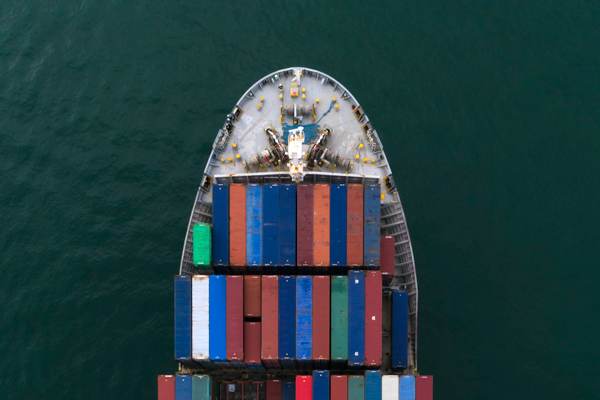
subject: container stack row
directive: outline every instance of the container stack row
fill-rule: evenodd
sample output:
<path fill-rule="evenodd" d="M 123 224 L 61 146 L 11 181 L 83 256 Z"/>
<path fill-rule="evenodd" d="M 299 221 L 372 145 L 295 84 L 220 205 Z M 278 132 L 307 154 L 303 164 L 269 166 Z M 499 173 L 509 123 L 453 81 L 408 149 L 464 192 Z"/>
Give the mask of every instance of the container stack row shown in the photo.
<path fill-rule="evenodd" d="M 332 374 L 326 370 L 314 370 L 311 375 L 299 375 L 261 381 L 213 381 L 206 375 L 158 375 L 158 400 L 210 400 L 214 399 L 231 400 L 348 400 L 433 400 L 433 377 L 429 376 L 397 375 L 383 375 L 378 371 L 365 371 L 364 375 L 344 375 Z"/>
<path fill-rule="evenodd" d="M 310 276 L 272 275 L 184 275 L 175 277 L 175 358 L 180 362 L 208 364 L 230 363 L 269 368 L 326 367 L 331 364 L 338 368 L 351 367 L 378 368 L 382 362 L 382 338 L 383 306 L 382 279 L 380 271 L 349 270 L 347 275 L 314 275 Z M 407 368 L 408 340 L 408 295 L 405 291 L 392 290 L 391 314 L 386 316 L 392 328 L 392 367 L 398 369 Z"/>
<path fill-rule="evenodd" d="M 380 236 L 380 184 L 300 184 L 214 184 L 213 189 L 213 212 L 212 235 L 207 235 L 210 225 L 199 223 L 193 226 L 193 261 L 198 268 L 207 268 L 211 265 L 219 267 L 250 268 L 294 266 L 313 267 L 356 267 L 379 268 L 381 263 L 382 240 Z"/>

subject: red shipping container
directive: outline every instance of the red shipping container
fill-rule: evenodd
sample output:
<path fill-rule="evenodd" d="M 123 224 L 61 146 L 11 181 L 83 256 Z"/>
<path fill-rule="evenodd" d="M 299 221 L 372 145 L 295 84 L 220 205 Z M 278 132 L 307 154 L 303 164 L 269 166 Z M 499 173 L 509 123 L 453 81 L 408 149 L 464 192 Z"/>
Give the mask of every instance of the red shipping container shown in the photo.
<path fill-rule="evenodd" d="M 297 265 L 306 266 L 314 265 L 313 258 L 313 185 L 298 185 L 297 190 Z"/>
<path fill-rule="evenodd" d="M 312 400 L 312 376 L 308 375 L 297 375 L 295 382 L 295 387 L 296 395 L 295 400 Z"/>
<path fill-rule="evenodd" d="M 244 278 L 244 317 L 260 317 L 261 313 L 261 277 L 258 275 L 245 275 Z"/>
<path fill-rule="evenodd" d="M 416 376 L 415 380 L 416 400 L 433 400 L 433 376 L 425 376 Z"/>
<path fill-rule="evenodd" d="M 229 217 L 229 238 L 230 266 L 242 267 L 246 265 L 246 185 L 233 182 L 230 186 Z"/>
<path fill-rule="evenodd" d="M 383 236 L 381 239 L 381 245 L 380 249 L 381 259 L 381 271 L 383 275 L 391 277 L 395 275 L 395 240 L 393 236 Z"/>
<path fill-rule="evenodd" d="M 282 398 L 282 394 L 281 381 L 279 380 L 268 380 L 266 383 L 266 400 L 281 400 Z"/>
<path fill-rule="evenodd" d="M 313 188 L 313 264 L 316 266 L 329 266 L 330 262 L 330 186 L 327 184 L 316 184 Z"/>
<path fill-rule="evenodd" d="M 244 322 L 244 362 L 248 364 L 261 364 L 261 326 L 260 322 Z"/>
<path fill-rule="evenodd" d="M 348 184 L 347 189 L 347 264 L 350 266 L 361 266 L 363 263 L 363 213 L 363 199 L 364 189 L 362 184 Z"/>
<path fill-rule="evenodd" d="M 158 387 L 158 400 L 175 400 L 175 375 L 158 375 L 157 379 Z"/>
<path fill-rule="evenodd" d="M 382 359 L 382 277 L 380 271 L 366 271 L 365 276 L 365 365 L 370 366 L 377 366 L 381 365 Z"/>
<path fill-rule="evenodd" d="M 278 362 L 278 276 L 269 275 L 271 276 L 262 276 L 261 289 L 262 293 L 261 304 L 261 359 L 266 366 L 276 366 Z"/>
<path fill-rule="evenodd" d="M 348 400 L 348 376 L 344 375 L 332 375 L 330 378 L 330 400 Z"/>
<path fill-rule="evenodd" d="M 228 360 L 235 360 L 240 361 L 244 359 L 243 341 L 244 337 L 243 328 L 244 328 L 243 319 L 243 276 L 228 275 L 226 278 L 226 355 Z"/>
<path fill-rule="evenodd" d="M 313 360 L 329 360 L 330 356 L 330 276 L 313 276 L 312 301 L 312 326 L 313 330 L 312 335 L 312 356 Z"/>

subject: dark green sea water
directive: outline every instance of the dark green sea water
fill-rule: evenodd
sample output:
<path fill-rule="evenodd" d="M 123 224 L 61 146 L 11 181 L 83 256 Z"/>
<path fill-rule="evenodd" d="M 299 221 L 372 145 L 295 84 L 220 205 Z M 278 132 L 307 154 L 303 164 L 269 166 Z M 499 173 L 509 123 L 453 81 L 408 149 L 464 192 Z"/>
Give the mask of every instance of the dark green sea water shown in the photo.
<path fill-rule="evenodd" d="M 138 399 L 154 397 L 156 375 L 176 369 L 172 357 L 172 275 L 176 272 L 188 216 L 213 137 L 230 108 L 251 83 L 272 70 L 299 64 L 324 70 L 345 84 L 363 105 L 381 135 L 403 199 L 412 234 L 420 288 L 419 364 L 421 372 L 436 375 L 436 399 L 599 399 L 600 250 L 600 3 L 596 1 L 413 1 L 371 5 L 366 2 L 334 2 L 78 1 L 2 0 L 0 8 L 0 399 Z"/>

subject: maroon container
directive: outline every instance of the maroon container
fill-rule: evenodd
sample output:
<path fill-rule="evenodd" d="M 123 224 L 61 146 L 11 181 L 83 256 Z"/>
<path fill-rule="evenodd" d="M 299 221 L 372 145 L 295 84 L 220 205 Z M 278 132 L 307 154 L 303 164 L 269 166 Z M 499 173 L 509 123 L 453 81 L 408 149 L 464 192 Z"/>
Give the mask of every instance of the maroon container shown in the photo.
<path fill-rule="evenodd" d="M 261 306 L 261 358 L 265 366 L 278 366 L 278 276 L 269 275 L 271 276 L 262 276 L 261 289 L 262 293 Z"/>
<path fill-rule="evenodd" d="M 381 239 L 381 246 L 380 250 L 381 258 L 381 271 L 384 276 L 394 277 L 395 273 L 395 240 L 393 236 L 382 236 Z"/>
<path fill-rule="evenodd" d="M 348 377 L 345 375 L 332 375 L 330 378 L 330 400 L 348 400 Z"/>
<path fill-rule="evenodd" d="M 365 274 L 365 366 L 380 366 L 382 361 L 382 277 L 380 271 L 366 271 Z"/>
<path fill-rule="evenodd" d="M 244 337 L 243 328 L 244 328 L 243 319 L 243 276 L 227 275 L 226 280 L 226 352 L 227 359 L 234 361 L 242 361 L 244 357 L 243 341 Z"/>
<path fill-rule="evenodd" d="M 313 276 L 312 301 L 312 320 L 313 327 L 312 338 L 312 356 L 313 360 L 329 360 L 330 356 L 330 276 Z"/>
<path fill-rule="evenodd" d="M 279 380 L 268 380 L 266 383 L 266 400 L 281 400 L 282 398 L 282 388 L 281 381 Z"/>
<path fill-rule="evenodd" d="M 157 378 L 158 388 L 157 392 L 158 394 L 158 400 L 175 400 L 175 375 L 159 375 Z"/>
<path fill-rule="evenodd" d="M 314 265 L 313 258 L 313 185 L 298 185 L 297 190 L 297 265 L 305 266 L 308 265 Z"/>
<path fill-rule="evenodd" d="M 363 263 L 363 249 L 364 245 L 363 240 L 363 202 L 364 190 L 362 184 L 349 184 L 347 187 L 347 264 L 350 266 L 361 266 Z"/>
<path fill-rule="evenodd" d="M 261 313 L 261 277 L 258 275 L 245 275 L 244 278 L 244 317 L 260 317 Z"/>
<path fill-rule="evenodd" d="M 416 400 L 433 400 L 433 376 L 425 376 L 416 376 L 415 380 Z"/>
<path fill-rule="evenodd" d="M 244 362 L 247 364 L 261 364 L 261 322 L 244 322 Z"/>

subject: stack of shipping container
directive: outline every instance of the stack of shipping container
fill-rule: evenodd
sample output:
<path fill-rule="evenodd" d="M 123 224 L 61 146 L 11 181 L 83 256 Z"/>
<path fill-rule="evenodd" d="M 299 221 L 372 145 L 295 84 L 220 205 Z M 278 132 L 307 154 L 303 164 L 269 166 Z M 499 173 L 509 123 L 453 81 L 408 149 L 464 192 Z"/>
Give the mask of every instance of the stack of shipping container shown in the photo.
<path fill-rule="evenodd" d="M 198 223 L 192 227 L 194 275 L 176 275 L 174 283 L 175 311 L 175 358 L 180 364 L 180 375 L 160 375 L 158 379 L 158 399 L 369 399 L 432 399 L 432 377 L 408 375 L 408 293 L 394 288 L 383 289 L 395 270 L 395 242 L 392 236 L 380 236 L 380 184 L 249 184 L 231 183 L 213 185 L 213 225 Z M 383 345 L 384 327 L 390 330 L 389 362 L 385 362 Z M 382 314 L 384 298 L 389 300 L 389 314 Z M 248 379 L 250 375 L 263 379 Z"/>

